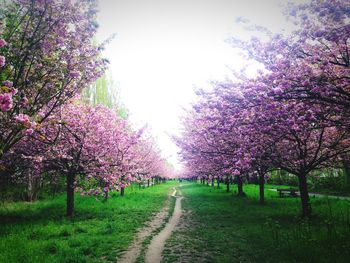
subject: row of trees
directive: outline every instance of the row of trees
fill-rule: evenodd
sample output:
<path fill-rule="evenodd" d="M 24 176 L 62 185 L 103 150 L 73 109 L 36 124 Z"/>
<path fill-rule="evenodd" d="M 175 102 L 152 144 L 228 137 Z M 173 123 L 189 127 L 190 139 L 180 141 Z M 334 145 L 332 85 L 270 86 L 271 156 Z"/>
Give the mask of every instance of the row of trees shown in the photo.
<path fill-rule="evenodd" d="M 264 184 L 268 171 L 275 169 L 282 169 L 298 177 L 303 216 L 311 216 L 311 207 L 308 194 L 307 177 L 310 172 L 317 169 L 345 166 L 348 170 L 350 145 L 349 121 L 350 107 L 350 2 L 342 0 L 313 0 L 309 3 L 300 5 L 291 5 L 286 8 L 286 16 L 300 27 L 290 35 L 273 34 L 266 29 L 261 30 L 266 33 L 265 40 L 253 38 L 249 41 L 231 40 L 232 45 L 243 50 L 246 59 L 260 63 L 264 68 L 253 78 L 248 78 L 241 74 L 236 74 L 236 80 L 231 82 L 215 82 L 211 91 L 198 91 L 198 100 L 185 117 L 183 135 L 175 140 L 182 149 L 181 153 L 189 176 L 198 176 L 202 178 L 225 178 L 227 182 L 234 175 L 238 184 L 239 194 L 243 194 L 243 180 L 250 176 L 258 177 L 260 185 L 260 201 L 264 203 Z"/>
<path fill-rule="evenodd" d="M 111 190 L 117 190 L 124 196 L 124 190 L 130 183 L 148 181 L 152 178 L 164 178 L 171 175 L 172 171 L 163 158 L 152 137 L 148 135 L 144 128 L 140 130 L 133 129 L 126 117 L 118 115 L 118 109 L 89 104 L 80 99 L 80 93 L 103 75 L 108 63 L 101 54 L 104 44 L 96 46 L 94 39 L 97 28 L 96 19 L 96 2 L 89 0 L 78 1 L 62 0 L 17 0 L 2 2 L 0 16 L 0 97 L 0 180 L 2 188 L 18 184 L 25 185 L 27 198 L 30 202 L 36 198 L 37 189 L 43 187 L 43 182 L 53 187 L 60 182 L 62 177 L 66 178 L 67 196 L 67 216 L 73 216 L 74 208 L 74 192 L 78 190 L 81 194 L 100 195 L 107 199 Z"/>

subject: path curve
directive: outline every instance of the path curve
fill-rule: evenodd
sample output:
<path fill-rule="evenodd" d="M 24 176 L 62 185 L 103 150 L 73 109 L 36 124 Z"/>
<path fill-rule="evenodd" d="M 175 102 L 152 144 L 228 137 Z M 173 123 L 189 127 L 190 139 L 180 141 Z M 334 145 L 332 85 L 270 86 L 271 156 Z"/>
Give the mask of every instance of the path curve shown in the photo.
<path fill-rule="evenodd" d="M 134 263 L 140 254 L 142 247 L 142 243 L 145 239 L 146 238 L 152 234 L 152 232 L 156 230 L 165 220 L 168 214 L 169 206 L 170 205 L 165 205 L 165 207 L 153 217 L 151 221 L 147 222 L 145 226 L 139 230 L 134 241 L 127 251 L 123 253 L 121 257 L 116 261 L 119 263 Z"/>
<path fill-rule="evenodd" d="M 160 263 L 162 258 L 162 252 L 163 252 L 166 240 L 169 238 L 172 232 L 176 226 L 179 222 L 182 213 L 181 204 L 182 196 L 177 196 L 176 193 L 177 191 L 174 187 L 174 191 L 172 195 L 176 200 L 174 211 L 172 216 L 162 231 L 153 238 L 147 250 L 145 258 L 145 262 L 148 263 Z"/>

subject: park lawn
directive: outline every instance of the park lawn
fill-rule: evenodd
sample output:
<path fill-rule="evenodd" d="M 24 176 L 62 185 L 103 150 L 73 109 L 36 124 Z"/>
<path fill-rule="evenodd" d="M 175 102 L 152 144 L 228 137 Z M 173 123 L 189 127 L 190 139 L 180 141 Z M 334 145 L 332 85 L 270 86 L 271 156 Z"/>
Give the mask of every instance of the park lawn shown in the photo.
<path fill-rule="evenodd" d="M 0 204 L 0 262 L 10 263 L 15 262 L 103 262 L 114 261 L 119 254 L 126 249 L 132 241 L 137 228 L 141 227 L 152 215 L 163 207 L 170 191 L 177 182 L 168 182 L 148 188 L 139 190 L 137 186 L 132 186 L 126 189 L 124 198 L 116 194 L 106 202 L 100 201 L 93 197 L 81 197 L 77 193 L 75 203 L 75 215 L 73 220 L 65 218 L 65 194 L 54 198 L 42 200 L 32 203 L 22 202 Z"/>
<path fill-rule="evenodd" d="M 261 206 L 258 202 L 259 194 L 258 185 L 245 185 L 244 190 L 248 197 L 235 197 L 236 188 L 232 187 L 232 192 L 226 194 L 224 185 L 219 189 L 197 183 L 183 183 L 182 192 L 185 197 L 183 201 L 184 217 L 187 221 L 186 226 L 177 229 L 167 243 L 163 254 L 165 258 L 164 262 L 179 262 L 181 255 L 188 254 L 187 262 L 306 262 L 349 262 L 350 254 L 350 201 L 321 198 L 312 198 L 314 216 L 309 220 L 299 218 L 300 210 L 300 198 L 279 198 L 277 193 L 272 191 L 266 191 L 266 204 Z M 184 245 L 176 247 L 175 253 L 171 248 L 180 243 Z"/>

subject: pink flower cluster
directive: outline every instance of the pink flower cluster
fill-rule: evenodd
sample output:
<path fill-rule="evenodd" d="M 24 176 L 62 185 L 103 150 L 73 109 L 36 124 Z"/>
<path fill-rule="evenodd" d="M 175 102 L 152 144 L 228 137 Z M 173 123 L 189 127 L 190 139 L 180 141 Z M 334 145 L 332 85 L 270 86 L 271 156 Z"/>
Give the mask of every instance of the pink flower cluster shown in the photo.
<path fill-rule="evenodd" d="M 15 121 L 20 124 L 25 128 L 24 133 L 26 135 L 31 135 L 33 134 L 37 124 L 34 122 L 30 121 L 30 119 L 28 115 L 24 114 L 21 113 L 15 117 Z"/>
<path fill-rule="evenodd" d="M 6 63 L 6 58 L 4 56 L 0 55 L 0 68 L 4 67 Z M 6 42 L 4 39 L 0 39 L 0 48 L 4 47 L 7 43 Z"/>
<path fill-rule="evenodd" d="M 18 91 L 12 88 L 12 83 L 8 81 L 4 81 L 3 84 L 4 85 L 0 90 L 0 110 L 4 112 L 6 112 L 10 110 L 13 106 L 13 100 L 12 96 Z M 6 59 L 4 56 L 0 55 L 0 68 L 4 67 L 6 63 Z M 4 47 L 7 44 L 5 40 L 4 39 L 0 39 L 0 48 Z"/>
<path fill-rule="evenodd" d="M 0 110 L 4 112 L 5 112 L 11 109 L 13 106 L 12 94 L 10 93 L 3 93 L 5 94 L 0 94 Z"/>
<path fill-rule="evenodd" d="M 0 48 L 4 47 L 4 45 L 5 47 L 7 43 L 6 42 L 4 39 L 0 39 Z"/>
<path fill-rule="evenodd" d="M 6 58 L 5 57 L 0 55 L 0 68 L 5 66 L 6 62 Z"/>

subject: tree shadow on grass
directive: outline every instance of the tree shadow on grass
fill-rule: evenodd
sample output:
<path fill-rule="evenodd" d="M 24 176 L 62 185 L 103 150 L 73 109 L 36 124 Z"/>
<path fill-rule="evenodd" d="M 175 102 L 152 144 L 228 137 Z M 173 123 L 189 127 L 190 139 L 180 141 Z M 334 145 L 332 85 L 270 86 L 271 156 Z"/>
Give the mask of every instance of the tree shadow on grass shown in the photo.
<path fill-rule="evenodd" d="M 64 218 L 65 214 L 65 206 L 58 204 L 49 204 L 51 205 L 46 205 L 42 207 L 37 207 L 33 208 L 23 207 L 23 209 L 9 210 L 4 210 L 0 211 L 0 224 L 3 225 L 21 224 L 22 223 L 28 224 L 28 222 L 34 223 L 34 222 L 38 221 L 42 222 L 54 220 L 58 220 Z"/>

